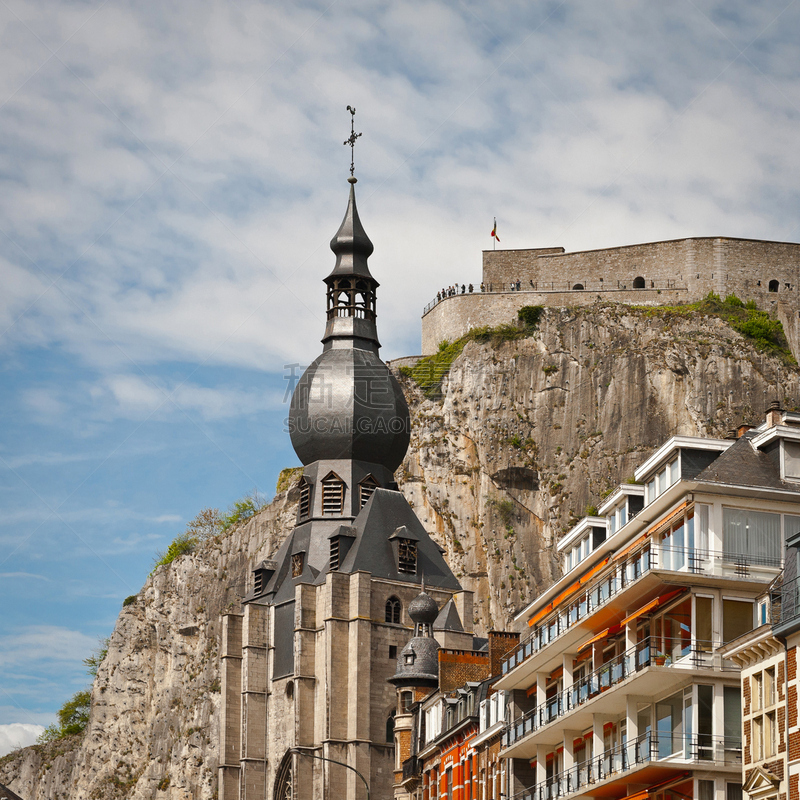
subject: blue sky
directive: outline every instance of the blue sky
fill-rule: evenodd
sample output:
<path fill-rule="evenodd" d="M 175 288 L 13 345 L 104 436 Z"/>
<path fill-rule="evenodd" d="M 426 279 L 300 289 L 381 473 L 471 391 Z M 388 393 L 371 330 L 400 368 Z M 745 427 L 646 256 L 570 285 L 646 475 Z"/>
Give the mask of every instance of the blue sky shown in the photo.
<path fill-rule="evenodd" d="M 443 284 L 477 281 L 494 215 L 503 247 L 563 246 L 570 250 L 696 235 L 725 235 L 799 241 L 800 205 L 800 6 L 793 2 L 434 2 L 202 2 L 134 3 L 1 0 L 0 15 L 0 386 L 5 421 L 0 433 L 0 751 L 29 740 L 68 696 L 88 682 L 81 661 L 112 628 L 123 598 L 139 590 L 158 551 L 204 506 L 224 507 L 254 488 L 271 498 L 279 469 L 298 463 L 283 430 L 287 365 L 306 364 L 317 354 L 324 325 L 323 277 L 334 263 L 328 244 L 344 213 L 349 162 L 347 103 L 356 107 L 359 208 L 376 250 L 370 264 L 379 282 L 379 325 L 386 358 L 419 352 L 419 312 Z"/>

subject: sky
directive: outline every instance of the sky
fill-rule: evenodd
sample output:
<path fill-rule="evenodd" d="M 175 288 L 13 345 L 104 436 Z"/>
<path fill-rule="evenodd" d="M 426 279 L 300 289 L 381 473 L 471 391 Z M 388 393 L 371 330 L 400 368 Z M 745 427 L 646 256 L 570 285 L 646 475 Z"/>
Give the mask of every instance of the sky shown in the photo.
<path fill-rule="evenodd" d="M 5 422 L 0 428 L 0 753 L 31 742 L 65 700 L 89 683 L 82 662 L 111 631 L 124 598 L 139 591 L 155 558 L 203 507 L 224 508 L 254 489 L 271 499 L 280 469 L 298 464 L 284 427 L 291 376 L 317 356 L 324 327 L 324 278 L 334 263 L 328 245 L 345 211 L 350 158 L 348 104 L 355 107 L 357 192 L 361 219 L 376 248 L 370 266 L 378 282 L 378 321 L 384 359 L 419 353 L 421 310 L 443 285 L 480 280 L 481 256 L 496 216 L 501 247 L 586 249 L 689 236 L 717 235 L 800 241 L 800 4 L 784 0 L 643 2 L 368 0 L 95 2 L 0 0 L 0 395 Z"/>

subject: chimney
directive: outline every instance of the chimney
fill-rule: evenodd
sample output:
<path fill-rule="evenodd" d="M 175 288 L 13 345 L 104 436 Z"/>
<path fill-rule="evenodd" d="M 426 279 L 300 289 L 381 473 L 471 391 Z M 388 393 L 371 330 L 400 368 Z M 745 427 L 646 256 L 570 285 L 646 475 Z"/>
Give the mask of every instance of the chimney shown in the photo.
<path fill-rule="evenodd" d="M 782 411 L 780 401 L 776 400 L 767 407 L 766 414 L 766 421 L 767 427 L 773 427 L 779 425 L 782 420 Z"/>
<path fill-rule="evenodd" d="M 753 426 L 746 424 L 741 424 L 736 430 L 736 438 L 741 438 L 747 431 L 751 430 Z"/>
<path fill-rule="evenodd" d="M 491 676 L 500 675 L 502 671 L 502 665 L 503 657 L 519 644 L 520 634 L 515 632 L 489 631 L 488 636 L 489 641 L 488 644 L 490 663 Z"/>

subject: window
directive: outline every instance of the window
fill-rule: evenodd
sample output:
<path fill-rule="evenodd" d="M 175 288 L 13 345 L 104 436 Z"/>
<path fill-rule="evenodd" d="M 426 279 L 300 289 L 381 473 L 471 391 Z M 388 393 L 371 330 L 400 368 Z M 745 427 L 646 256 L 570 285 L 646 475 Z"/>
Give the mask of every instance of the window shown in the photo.
<path fill-rule="evenodd" d="M 397 658 L 397 646 L 395 645 L 389 645 L 389 659 L 392 660 Z"/>
<path fill-rule="evenodd" d="M 263 580 L 264 574 L 262 570 L 257 570 L 254 574 L 254 591 L 255 595 L 260 595 L 263 591 Z"/>
<path fill-rule="evenodd" d="M 335 473 L 331 472 L 322 481 L 322 494 L 323 514 L 341 514 L 344 509 L 344 497 L 345 487 L 344 483 Z"/>
<path fill-rule="evenodd" d="M 725 558 L 745 565 L 756 564 L 779 566 L 781 561 L 781 522 L 779 514 L 731 508 L 723 508 L 723 546 Z"/>
<path fill-rule="evenodd" d="M 330 571 L 338 571 L 340 564 L 340 537 L 336 536 L 330 540 Z"/>
<path fill-rule="evenodd" d="M 399 572 L 410 574 L 416 574 L 417 560 L 417 546 L 416 542 L 408 539 L 400 539 L 398 545 L 398 568 Z"/>
<path fill-rule="evenodd" d="M 300 482 L 300 491 L 299 514 L 300 518 L 305 518 L 310 515 L 311 505 L 311 485 L 304 476 Z"/>
<path fill-rule="evenodd" d="M 723 599 L 723 643 L 729 642 L 753 629 L 753 602 L 746 600 Z"/>
<path fill-rule="evenodd" d="M 302 574 L 304 566 L 304 553 L 300 552 L 292 555 L 292 577 L 295 578 L 300 577 Z"/>
<path fill-rule="evenodd" d="M 401 692 L 400 705 L 402 713 L 407 713 L 410 709 L 414 702 L 413 693 L 410 691 Z"/>
<path fill-rule="evenodd" d="M 742 785 L 739 783 L 726 783 L 726 800 L 743 800 L 743 794 Z"/>
<path fill-rule="evenodd" d="M 359 483 L 359 508 L 363 508 L 372 496 L 376 488 L 378 488 L 378 483 L 370 474 Z"/>
<path fill-rule="evenodd" d="M 385 621 L 394 624 L 400 624 L 401 616 L 401 601 L 396 597 L 392 597 L 387 600 L 385 608 Z"/>
<path fill-rule="evenodd" d="M 768 291 L 772 293 L 778 292 L 779 288 L 779 281 L 774 279 L 769 281 L 768 287 Z"/>
<path fill-rule="evenodd" d="M 452 769 L 448 768 L 446 771 L 446 796 L 447 800 L 453 800 L 453 778 Z"/>
<path fill-rule="evenodd" d="M 777 751 L 777 736 L 775 703 L 777 699 L 775 689 L 776 667 L 770 667 L 751 675 L 750 681 L 751 695 L 751 702 L 750 739 L 749 744 L 751 761 L 755 762 L 774 757 Z"/>
<path fill-rule="evenodd" d="M 387 743 L 394 743 L 395 712 L 393 710 L 388 717 L 386 723 L 386 739 L 385 739 Z"/>

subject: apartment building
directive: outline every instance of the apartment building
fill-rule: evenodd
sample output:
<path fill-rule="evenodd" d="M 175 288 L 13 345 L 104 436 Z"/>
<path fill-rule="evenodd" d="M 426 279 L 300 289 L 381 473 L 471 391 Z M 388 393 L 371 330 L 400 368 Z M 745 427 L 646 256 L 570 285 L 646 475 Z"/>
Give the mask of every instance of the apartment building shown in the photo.
<path fill-rule="evenodd" d="M 764 424 L 755 429 L 740 428 L 738 439 L 717 439 L 677 436 L 670 439 L 636 470 L 633 482 L 622 485 L 606 499 L 595 516 L 584 519 L 560 541 L 565 575 L 517 616 L 517 624 L 528 632 L 504 661 L 496 689 L 508 692 L 508 714 L 501 755 L 509 761 L 506 797 L 521 800 L 573 798 L 737 800 L 743 796 L 743 767 L 741 663 L 724 646 L 752 633 L 765 617 L 764 595 L 782 573 L 785 543 L 800 530 L 800 415 L 772 406 Z M 775 703 L 757 713 L 761 725 L 779 724 Z M 794 757 L 800 759 L 800 733 L 795 712 L 787 715 L 789 730 L 799 732 Z M 797 580 L 796 558 L 790 575 L 788 563 L 784 581 Z M 796 668 L 787 668 L 787 681 L 796 680 Z"/>

